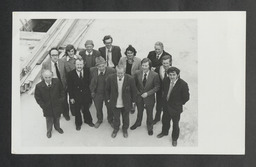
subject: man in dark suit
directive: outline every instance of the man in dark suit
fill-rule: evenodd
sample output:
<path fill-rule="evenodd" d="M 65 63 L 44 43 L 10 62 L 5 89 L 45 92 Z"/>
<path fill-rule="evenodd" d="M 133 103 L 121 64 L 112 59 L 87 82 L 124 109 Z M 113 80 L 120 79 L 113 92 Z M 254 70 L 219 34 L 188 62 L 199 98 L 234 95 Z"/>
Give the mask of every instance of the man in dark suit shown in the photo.
<path fill-rule="evenodd" d="M 135 78 L 136 86 L 138 90 L 137 103 L 138 114 L 137 115 L 137 119 L 135 123 L 130 129 L 133 130 L 140 126 L 141 126 L 142 116 L 143 118 L 143 111 L 145 107 L 147 114 L 147 125 L 148 133 L 149 135 L 153 135 L 153 110 L 155 103 L 155 93 L 159 90 L 160 84 L 159 77 L 157 73 L 153 71 L 150 70 L 151 66 L 151 62 L 149 58 L 145 58 L 141 61 L 142 65 L 142 70 L 139 71 L 135 73 L 134 78 Z"/>
<path fill-rule="evenodd" d="M 100 52 L 96 50 L 92 49 L 94 48 L 94 44 L 92 40 L 87 40 L 85 43 L 85 50 L 80 51 L 79 54 L 83 59 L 85 63 L 85 66 L 89 68 L 94 67 L 95 67 L 96 63 L 95 59 L 100 56 Z"/>
<path fill-rule="evenodd" d="M 67 71 L 66 73 L 65 63 L 60 59 L 59 58 L 59 52 L 56 48 L 52 48 L 49 52 L 50 59 L 49 59 L 42 64 L 42 71 L 45 70 L 49 70 L 53 72 L 53 76 L 51 77 L 59 79 L 60 82 L 63 87 L 63 88 L 66 92 L 67 86 L 66 79 Z M 64 109 L 63 110 L 63 116 L 64 116 L 66 120 L 70 120 L 69 111 L 68 103 L 67 100 L 67 96 L 63 102 Z"/>
<path fill-rule="evenodd" d="M 168 53 L 164 51 L 164 47 L 163 43 L 158 41 L 159 42 L 156 42 L 154 47 L 155 49 L 154 51 L 150 51 L 148 55 L 148 58 L 151 60 L 152 64 L 152 70 L 154 70 L 158 67 L 162 65 L 162 61 L 161 60 L 164 55 L 170 55 L 171 60 L 172 62 L 172 56 Z"/>
<path fill-rule="evenodd" d="M 126 139 L 128 137 L 128 133 L 127 130 L 129 126 L 129 112 L 130 112 L 132 108 L 132 104 L 134 104 L 136 99 L 137 91 L 134 79 L 130 75 L 126 74 L 125 73 L 125 66 L 117 66 L 116 69 L 117 73 L 115 74 L 110 75 L 107 79 L 106 90 L 106 98 L 109 103 L 114 115 L 114 130 L 112 133 L 112 138 L 115 138 L 119 130 L 120 122 L 120 112 L 122 115 L 123 125 L 122 129 L 123 131 L 123 135 Z"/>
<path fill-rule="evenodd" d="M 101 54 L 102 57 L 106 60 L 107 64 L 108 67 L 112 67 L 113 68 L 117 66 L 121 57 L 122 57 L 121 52 L 121 50 L 119 46 L 116 46 L 112 45 L 113 41 L 113 38 L 109 35 L 108 35 L 103 38 L 103 42 L 105 45 L 105 47 L 103 47 L 99 48 L 99 50 Z"/>
<path fill-rule="evenodd" d="M 173 123 L 172 140 L 172 144 L 173 146 L 177 146 L 177 142 L 179 135 L 179 126 L 180 114 L 181 114 L 183 110 L 183 106 L 189 99 L 190 93 L 189 95 L 189 90 L 188 85 L 185 81 L 180 78 L 180 71 L 178 68 L 174 67 L 170 67 L 167 71 L 169 77 L 163 80 L 163 95 L 164 111 L 162 119 L 162 124 L 163 124 L 161 133 L 156 136 L 160 138 L 164 136 L 167 136 L 170 128 L 170 122 L 172 119 Z"/>
<path fill-rule="evenodd" d="M 47 129 L 47 137 L 51 139 L 52 133 L 52 127 L 54 124 L 54 128 L 61 134 L 65 132 L 60 128 L 60 113 L 61 115 L 63 109 L 62 106 L 65 95 L 62 85 L 61 85 L 59 80 L 55 78 L 52 78 L 53 73 L 49 70 L 43 70 L 42 73 L 43 80 L 39 83 L 36 85 L 35 92 L 34 96 L 37 102 L 43 110 L 43 114 L 46 119 Z"/>
<path fill-rule="evenodd" d="M 162 92 L 163 91 L 162 88 L 162 82 L 164 78 L 168 77 L 167 72 L 168 68 L 170 68 L 172 63 L 171 60 L 171 59 L 170 55 L 166 55 L 162 57 L 162 65 L 157 67 L 155 70 L 159 75 L 160 81 L 160 89 L 157 91 L 156 96 L 156 111 L 153 123 L 155 124 L 161 120 L 161 114 L 163 109 L 163 105 Z"/>
<path fill-rule="evenodd" d="M 97 114 L 97 118 L 98 120 L 95 124 L 95 128 L 98 128 L 101 124 L 103 121 L 103 110 L 102 112 L 103 105 L 104 100 L 107 110 L 107 119 L 111 126 L 113 126 L 113 113 L 109 106 L 107 101 L 105 99 L 105 89 L 107 77 L 111 74 L 113 74 L 115 73 L 115 69 L 110 67 L 108 67 L 107 68 L 105 59 L 100 56 L 96 58 L 96 67 L 92 67 L 90 70 L 91 77 L 91 81 L 90 85 L 91 95 L 93 99 L 95 106 Z"/>
<path fill-rule="evenodd" d="M 70 102 L 75 105 L 75 120 L 76 130 L 80 130 L 81 128 L 82 123 L 82 119 L 80 110 L 82 110 L 84 121 L 86 123 L 93 128 L 94 124 L 92 122 L 92 118 L 89 109 L 90 105 L 92 102 L 91 97 L 91 93 L 89 88 L 90 80 L 90 73 L 89 68 L 85 67 L 84 66 L 84 61 L 81 59 L 77 59 L 75 62 L 76 69 L 72 70 L 68 75 L 68 91 L 70 99 Z"/>

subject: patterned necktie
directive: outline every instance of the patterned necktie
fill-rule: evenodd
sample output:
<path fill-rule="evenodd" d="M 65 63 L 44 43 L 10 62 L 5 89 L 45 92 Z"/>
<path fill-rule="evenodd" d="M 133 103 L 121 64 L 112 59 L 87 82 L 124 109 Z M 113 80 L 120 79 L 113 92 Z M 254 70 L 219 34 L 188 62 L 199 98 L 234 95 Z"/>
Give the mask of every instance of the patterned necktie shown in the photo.
<path fill-rule="evenodd" d="M 147 73 L 144 73 L 143 84 L 144 88 L 145 87 L 147 79 L 146 76 L 147 78 Z"/>
<path fill-rule="evenodd" d="M 172 90 L 173 88 L 174 83 L 172 82 L 170 82 L 170 86 L 168 92 L 166 100 L 168 101 Z"/>
<path fill-rule="evenodd" d="M 60 82 L 62 83 L 60 74 L 57 64 L 57 62 L 54 63 L 55 67 L 57 76 Z"/>

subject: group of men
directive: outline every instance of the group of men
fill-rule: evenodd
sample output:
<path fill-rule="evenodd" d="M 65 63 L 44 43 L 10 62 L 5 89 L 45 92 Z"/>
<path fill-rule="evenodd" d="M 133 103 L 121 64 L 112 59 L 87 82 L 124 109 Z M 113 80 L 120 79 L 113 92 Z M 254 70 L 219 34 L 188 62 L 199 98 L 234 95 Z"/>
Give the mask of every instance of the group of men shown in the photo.
<path fill-rule="evenodd" d="M 70 120 L 69 111 L 75 118 L 75 122 L 76 130 L 80 130 L 83 122 L 82 115 L 85 123 L 92 127 L 99 128 L 103 121 L 103 104 L 104 102 L 107 110 L 107 119 L 110 125 L 113 129 L 111 136 L 116 137 L 120 127 L 120 115 L 122 115 L 122 130 L 124 138 L 128 138 L 128 129 L 130 125 L 129 115 L 134 113 L 135 107 L 137 105 L 137 119 L 130 129 L 133 130 L 141 126 L 144 108 L 146 111 L 147 117 L 146 122 L 148 135 L 153 135 L 153 126 L 161 120 L 161 115 L 163 110 L 162 121 L 162 132 L 156 136 L 159 137 L 167 136 L 170 128 L 171 119 L 173 123 L 172 140 L 172 145 L 176 147 L 179 134 L 179 122 L 182 111 L 182 107 L 189 99 L 189 91 L 187 83 L 180 78 L 180 70 L 172 65 L 172 57 L 169 53 L 165 52 L 162 42 L 155 42 L 155 50 L 150 52 L 147 57 L 141 60 L 136 57 L 136 52 L 135 48 L 129 45 L 125 52 L 126 57 L 122 57 L 121 50 L 119 46 L 112 45 L 113 39 L 109 34 L 102 39 L 105 46 L 98 49 L 98 51 L 93 49 L 94 45 L 92 40 L 85 41 L 85 49 L 76 54 L 76 50 L 73 45 L 67 45 L 65 55 L 59 59 L 59 52 L 56 48 L 52 48 L 49 52 L 50 59 L 44 62 L 42 66 L 42 81 L 36 85 L 35 94 L 35 98 L 37 102 L 43 110 L 43 113 L 46 118 L 47 130 L 47 137 L 51 139 L 52 133 L 52 125 L 60 134 L 64 133 L 60 126 L 60 116 L 63 115 L 68 122 Z M 96 109 L 97 122 L 94 124 L 89 109 L 93 101 Z M 153 110 L 156 103 L 156 113 L 153 119 Z"/>

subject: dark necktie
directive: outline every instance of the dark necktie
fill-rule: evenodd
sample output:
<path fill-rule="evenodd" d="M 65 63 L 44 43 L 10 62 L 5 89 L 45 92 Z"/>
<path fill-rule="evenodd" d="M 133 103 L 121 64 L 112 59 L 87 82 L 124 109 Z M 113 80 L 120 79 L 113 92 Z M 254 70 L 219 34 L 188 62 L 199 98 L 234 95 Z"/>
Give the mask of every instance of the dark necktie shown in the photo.
<path fill-rule="evenodd" d="M 79 76 L 81 80 L 83 78 L 82 73 L 80 70 L 80 76 Z"/>
<path fill-rule="evenodd" d="M 168 101 L 172 90 L 173 88 L 174 83 L 172 82 L 170 82 L 169 90 L 168 91 L 166 100 Z"/>
<path fill-rule="evenodd" d="M 165 70 L 164 79 L 167 78 L 167 72 Z"/>
<path fill-rule="evenodd" d="M 147 78 L 147 73 L 144 73 L 143 84 L 144 88 L 145 87 L 147 79 L 146 76 Z"/>
<path fill-rule="evenodd" d="M 54 63 L 56 69 L 56 73 L 58 78 L 60 81 L 61 82 L 60 72 L 59 72 L 58 68 L 57 63 Z"/>
<path fill-rule="evenodd" d="M 51 88 L 51 84 L 48 84 L 48 87 Z"/>
<path fill-rule="evenodd" d="M 156 59 L 158 60 L 159 59 L 159 55 L 156 55 Z"/>
<path fill-rule="evenodd" d="M 104 75 L 103 72 L 100 72 L 100 75 L 103 76 Z"/>

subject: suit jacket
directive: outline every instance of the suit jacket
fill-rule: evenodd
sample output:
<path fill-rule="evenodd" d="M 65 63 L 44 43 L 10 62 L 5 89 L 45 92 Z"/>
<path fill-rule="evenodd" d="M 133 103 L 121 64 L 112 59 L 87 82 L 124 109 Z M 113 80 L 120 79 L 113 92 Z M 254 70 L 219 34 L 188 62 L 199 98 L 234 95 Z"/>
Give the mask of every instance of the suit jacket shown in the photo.
<path fill-rule="evenodd" d="M 69 61 L 67 61 L 67 55 L 64 55 L 61 59 L 64 63 L 66 72 L 68 73 L 73 70 L 75 69 L 75 60 L 79 58 L 79 59 L 82 58 L 80 55 L 74 55 L 77 57 L 73 59 L 69 59 Z"/>
<path fill-rule="evenodd" d="M 148 95 L 147 97 L 143 99 L 145 104 L 147 105 L 151 105 L 155 103 L 155 93 L 159 90 L 160 84 L 159 77 L 157 73 L 153 71 L 150 70 L 148 76 L 145 87 L 143 85 L 143 71 L 141 70 L 139 71 L 137 71 L 134 76 L 136 85 L 138 91 L 137 95 L 138 93 L 137 101 L 142 100 L 142 99 L 141 95 L 146 92 Z"/>
<path fill-rule="evenodd" d="M 114 46 L 113 44 L 112 49 L 112 61 L 115 66 L 117 66 L 121 57 L 122 57 L 121 52 L 121 50 L 119 46 Z M 99 51 L 102 57 L 107 61 L 106 52 L 106 47 L 102 47 L 98 49 L 100 50 Z"/>
<path fill-rule="evenodd" d="M 90 70 L 91 77 L 90 90 L 92 94 L 93 94 L 97 93 L 98 77 L 98 68 L 96 67 L 92 67 Z M 115 73 L 116 71 L 116 70 L 110 67 L 106 67 L 105 74 L 106 78 L 105 76 L 105 87 L 106 85 L 107 77 L 110 75 Z"/>
<path fill-rule="evenodd" d="M 137 70 L 138 71 L 141 70 L 141 59 L 136 57 L 134 57 L 134 61 L 132 65 L 131 71 L 131 75 L 133 76 Z M 119 61 L 119 65 L 126 66 L 127 62 L 127 57 L 122 57 Z"/>
<path fill-rule="evenodd" d="M 156 57 L 156 52 L 155 51 L 151 51 L 151 53 L 150 51 L 147 57 L 148 58 L 152 61 L 152 67 L 158 67 L 162 65 L 162 60 L 161 62 L 162 57 L 166 55 L 170 55 L 170 56 L 172 60 L 172 56 L 168 53 L 164 51 L 163 52 L 160 58 L 158 60 Z"/>
<path fill-rule="evenodd" d="M 164 104 L 168 109 L 168 110 L 171 114 L 180 113 L 183 111 L 183 107 L 182 106 L 188 101 L 190 96 L 189 91 L 188 84 L 183 80 L 179 78 L 176 82 L 173 88 L 169 97 L 169 99 L 167 102 L 167 96 L 170 84 L 170 80 L 171 79 L 167 78 L 163 80 L 163 96 Z"/>
<path fill-rule="evenodd" d="M 46 117 L 56 117 L 54 118 L 60 117 L 61 112 L 62 114 L 63 107 L 62 109 L 65 96 L 64 90 L 60 83 L 60 82 L 57 78 L 53 78 L 52 81 L 50 89 L 46 84 L 44 80 L 40 82 L 36 85 L 34 96 L 37 102 L 43 110 L 43 115 Z"/>
<path fill-rule="evenodd" d="M 87 54 L 86 56 L 86 50 L 83 50 L 79 52 L 79 54 L 83 59 L 85 63 L 85 66 L 89 68 L 94 67 L 96 64 L 96 60 L 95 62 L 96 57 L 97 57 L 101 56 L 100 52 L 96 50 L 93 49 L 92 52 L 92 54 L 90 58 Z"/>
<path fill-rule="evenodd" d="M 132 102 L 135 102 L 136 100 L 137 91 L 134 78 L 131 76 L 127 74 L 125 74 L 122 88 L 122 96 L 124 107 L 126 111 L 130 111 L 132 107 Z M 106 85 L 106 99 L 107 101 L 110 100 L 109 102 L 112 109 L 114 109 L 116 106 L 118 94 L 117 75 L 118 74 L 113 74 L 108 77 Z"/>
<path fill-rule="evenodd" d="M 58 61 L 58 67 L 60 74 L 62 84 L 64 89 L 66 89 L 67 85 L 67 84 L 66 78 L 67 72 L 65 68 L 65 64 L 60 58 Z M 48 70 L 52 71 L 51 60 L 52 59 L 48 59 L 47 61 L 42 64 L 42 70 Z"/>
<path fill-rule="evenodd" d="M 75 100 L 75 105 L 76 103 L 83 104 L 88 104 L 92 102 L 91 97 L 90 88 L 89 90 L 90 78 L 90 73 L 89 68 L 85 67 L 84 66 L 83 72 L 83 76 L 82 81 L 79 77 L 75 69 L 68 73 L 68 88 L 69 98 Z"/>

